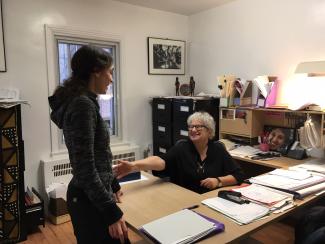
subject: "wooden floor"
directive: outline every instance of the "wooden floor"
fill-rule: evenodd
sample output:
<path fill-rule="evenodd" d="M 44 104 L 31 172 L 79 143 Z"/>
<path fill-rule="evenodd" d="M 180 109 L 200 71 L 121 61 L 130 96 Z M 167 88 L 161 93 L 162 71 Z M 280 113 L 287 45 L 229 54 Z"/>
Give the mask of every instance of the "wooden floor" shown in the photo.
<path fill-rule="evenodd" d="M 70 221 L 65 223 L 57 225 L 54 225 L 47 221 L 45 227 L 39 226 L 38 230 L 31 234 L 29 234 L 27 240 L 23 242 L 20 242 L 20 244 L 76 244 L 77 242 L 73 232 L 73 228 Z M 141 236 L 140 236 L 133 231 L 129 229 L 129 238 L 132 243 L 141 244 L 145 243 Z"/>
<path fill-rule="evenodd" d="M 29 235 L 27 241 L 21 242 L 21 244 L 75 244 L 77 243 L 73 233 L 71 222 L 66 223 L 58 225 L 54 225 L 46 221 L 46 226 L 44 229 L 41 225 L 37 232 Z M 270 225 L 259 231 L 253 234 L 249 239 L 239 242 L 241 244 L 256 244 L 254 243 L 273 244 L 275 243 L 280 244 L 290 244 L 294 243 L 294 229 L 290 226 L 281 222 L 279 222 Z M 134 232 L 130 230 L 129 232 L 129 236 L 132 243 L 141 244 L 145 242 L 141 237 Z"/>

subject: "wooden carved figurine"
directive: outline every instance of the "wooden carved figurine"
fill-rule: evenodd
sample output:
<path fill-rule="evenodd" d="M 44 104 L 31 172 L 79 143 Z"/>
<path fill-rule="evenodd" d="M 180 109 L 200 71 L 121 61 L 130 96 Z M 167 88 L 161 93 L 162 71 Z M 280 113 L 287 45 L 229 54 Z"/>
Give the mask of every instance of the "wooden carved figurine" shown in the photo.
<path fill-rule="evenodd" d="M 193 76 L 191 76 L 190 79 L 190 84 L 189 82 L 190 90 L 190 96 L 194 96 L 195 84 L 195 82 Z"/>
<path fill-rule="evenodd" d="M 179 93 L 180 83 L 178 79 L 178 77 L 176 77 L 175 85 L 176 91 L 176 96 L 179 96 Z"/>

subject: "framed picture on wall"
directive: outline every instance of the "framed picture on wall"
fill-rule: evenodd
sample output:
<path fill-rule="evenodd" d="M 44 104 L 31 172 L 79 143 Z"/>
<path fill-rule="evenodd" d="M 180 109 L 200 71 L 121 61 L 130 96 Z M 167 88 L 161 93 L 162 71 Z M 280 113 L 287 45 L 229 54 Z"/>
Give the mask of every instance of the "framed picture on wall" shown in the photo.
<path fill-rule="evenodd" d="M 6 72 L 6 63 L 5 56 L 4 39 L 3 26 L 2 9 L 2 0 L 0 0 L 0 72 Z"/>
<path fill-rule="evenodd" d="M 156 74 L 163 75 L 161 74 L 170 75 L 185 75 L 185 41 L 158 38 L 148 37 L 148 74 Z"/>

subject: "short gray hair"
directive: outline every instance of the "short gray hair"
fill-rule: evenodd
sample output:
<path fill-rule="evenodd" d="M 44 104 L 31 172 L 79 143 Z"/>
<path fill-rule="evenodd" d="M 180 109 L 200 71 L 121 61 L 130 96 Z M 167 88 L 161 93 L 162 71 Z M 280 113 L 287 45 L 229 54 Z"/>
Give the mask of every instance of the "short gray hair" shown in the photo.
<path fill-rule="evenodd" d="M 187 122 L 188 126 L 191 125 L 192 121 L 194 120 L 198 120 L 202 122 L 204 126 L 206 126 L 210 133 L 209 139 L 213 139 L 213 138 L 215 135 L 215 127 L 216 125 L 214 119 L 209 113 L 205 112 L 196 112 L 194 113 L 188 117 Z"/>

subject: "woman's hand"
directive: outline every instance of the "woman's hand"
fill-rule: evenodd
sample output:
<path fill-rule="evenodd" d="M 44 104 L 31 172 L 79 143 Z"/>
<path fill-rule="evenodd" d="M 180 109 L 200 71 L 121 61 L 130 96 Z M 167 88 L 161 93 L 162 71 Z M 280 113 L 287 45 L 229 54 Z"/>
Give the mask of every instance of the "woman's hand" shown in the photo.
<path fill-rule="evenodd" d="M 219 182 L 218 181 L 216 178 L 207 178 L 205 179 L 200 181 L 200 185 L 203 187 L 207 188 L 211 190 L 217 188 Z"/>
<path fill-rule="evenodd" d="M 123 217 L 122 218 L 118 220 L 118 221 L 111 225 L 109 225 L 108 230 L 111 237 L 115 239 L 119 239 L 121 243 L 125 243 L 125 242 L 128 238 L 128 229 L 124 220 Z"/>
<path fill-rule="evenodd" d="M 126 175 L 127 175 L 133 171 L 134 171 L 134 166 L 131 162 L 122 160 L 119 160 L 117 164 L 113 166 L 113 172 L 117 179 L 119 179 Z"/>
<path fill-rule="evenodd" d="M 121 196 L 122 198 L 123 194 L 122 190 L 120 190 L 115 193 L 114 194 L 115 201 L 118 203 L 122 203 Z"/>

